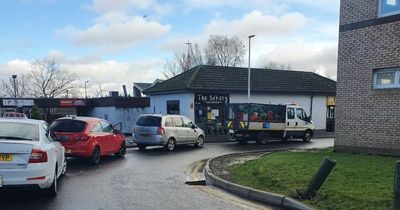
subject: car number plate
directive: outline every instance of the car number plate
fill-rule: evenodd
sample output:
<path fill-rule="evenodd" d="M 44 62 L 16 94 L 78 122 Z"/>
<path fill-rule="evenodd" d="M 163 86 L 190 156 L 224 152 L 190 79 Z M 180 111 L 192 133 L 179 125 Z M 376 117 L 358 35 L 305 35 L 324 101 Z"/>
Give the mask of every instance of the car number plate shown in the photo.
<path fill-rule="evenodd" d="M 65 152 L 66 154 L 70 154 L 71 153 L 71 149 L 66 149 Z"/>
<path fill-rule="evenodd" d="M 11 154 L 1 154 L 0 152 L 0 161 L 12 161 L 12 157 L 13 158 Z"/>

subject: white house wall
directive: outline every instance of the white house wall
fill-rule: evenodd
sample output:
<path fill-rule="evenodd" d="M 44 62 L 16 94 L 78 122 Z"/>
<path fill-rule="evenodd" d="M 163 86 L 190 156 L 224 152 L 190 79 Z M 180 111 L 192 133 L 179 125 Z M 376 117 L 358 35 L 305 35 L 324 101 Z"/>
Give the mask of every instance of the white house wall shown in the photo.
<path fill-rule="evenodd" d="M 131 133 L 135 122 L 141 114 L 151 113 L 151 112 L 149 107 L 145 108 L 127 108 L 105 107 L 95 107 L 88 113 L 90 117 L 95 117 L 104 119 L 108 120 L 111 124 L 116 124 L 120 122 L 122 123 L 122 130 L 120 130 L 124 133 Z M 120 125 L 115 128 L 120 129 Z"/>
<path fill-rule="evenodd" d="M 303 107 L 308 116 L 310 114 L 311 102 L 311 95 L 286 95 L 264 94 L 251 94 L 251 103 L 277 104 L 281 104 L 294 103 L 299 105 Z M 312 120 L 317 129 L 326 129 L 326 96 L 314 96 L 313 101 Z M 248 98 L 247 94 L 230 94 L 230 103 L 248 103 Z"/>
<path fill-rule="evenodd" d="M 153 112 L 157 114 L 163 114 L 167 113 L 166 101 L 173 100 L 179 100 L 180 102 L 180 114 L 188 117 L 192 120 L 194 120 L 194 94 L 192 93 L 182 93 L 180 94 L 175 94 L 155 95 L 151 95 L 150 100 L 150 106 L 151 112 Z"/>

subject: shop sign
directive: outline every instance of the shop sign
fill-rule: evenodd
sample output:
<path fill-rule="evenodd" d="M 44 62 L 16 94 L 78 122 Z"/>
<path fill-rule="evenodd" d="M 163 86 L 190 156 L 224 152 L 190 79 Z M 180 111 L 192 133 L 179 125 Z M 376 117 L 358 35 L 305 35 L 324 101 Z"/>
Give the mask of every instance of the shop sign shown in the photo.
<path fill-rule="evenodd" d="M 60 100 L 60 107 L 71 107 L 82 106 L 86 106 L 86 101 L 82 99 L 64 99 Z"/>
<path fill-rule="evenodd" d="M 17 99 L 18 100 L 12 99 L 3 99 L 3 106 L 15 106 L 17 105 L 19 107 L 30 107 L 34 105 L 34 101 L 33 100 L 29 100 Z M 18 103 L 15 103 L 16 102 Z"/>
<path fill-rule="evenodd" d="M 222 94 L 204 93 L 195 93 L 195 104 L 225 104 L 229 103 L 229 94 Z"/>

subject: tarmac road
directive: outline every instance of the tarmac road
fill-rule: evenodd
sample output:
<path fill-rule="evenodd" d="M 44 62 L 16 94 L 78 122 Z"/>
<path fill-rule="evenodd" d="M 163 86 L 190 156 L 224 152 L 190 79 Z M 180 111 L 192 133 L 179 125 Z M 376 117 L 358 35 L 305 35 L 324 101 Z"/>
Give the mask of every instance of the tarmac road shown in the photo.
<path fill-rule="evenodd" d="M 151 147 L 142 152 L 135 148 L 128 149 L 126 157 L 122 160 L 112 156 L 103 157 L 98 166 L 91 166 L 83 159 L 69 159 L 67 175 L 59 181 L 59 195 L 54 198 L 47 197 L 38 191 L 8 191 L 0 193 L 0 209 L 26 209 L 30 210 L 39 209 L 72 209 L 77 210 L 102 209 L 106 210 L 113 209 L 214 209 L 240 209 L 269 208 L 266 206 L 262 207 L 250 205 L 235 198 L 230 198 L 206 189 L 208 187 L 197 187 L 184 184 L 185 180 L 187 167 L 195 161 L 231 153 L 271 149 L 294 148 L 317 148 L 333 146 L 333 138 L 314 139 L 309 143 L 304 143 L 300 141 L 286 143 L 274 142 L 262 146 L 251 143 L 242 146 L 235 142 L 213 143 L 208 143 L 201 149 L 197 149 L 192 146 L 178 146 L 174 152 L 168 152 L 159 147 Z"/>

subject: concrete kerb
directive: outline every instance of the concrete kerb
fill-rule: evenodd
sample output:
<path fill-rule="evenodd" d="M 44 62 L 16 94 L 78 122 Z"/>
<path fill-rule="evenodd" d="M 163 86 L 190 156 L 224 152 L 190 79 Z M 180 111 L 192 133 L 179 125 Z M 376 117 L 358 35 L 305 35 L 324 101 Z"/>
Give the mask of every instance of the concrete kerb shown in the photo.
<path fill-rule="evenodd" d="M 215 186 L 235 194 L 243 197 L 272 205 L 286 209 L 305 210 L 313 210 L 313 209 L 298 201 L 285 196 L 269 192 L 267 192 L 248 187 L 233 183 L 219 177 L 212 172 L 210 165 L 216 158 L 220 158 L 226 156 L 231 156 L 236 154 L 228 154 L 230 155 L 225 155 L 213 158 L 208 160 L 205 167 L 204 172 L 205 172 L 206 184 Z"/>

